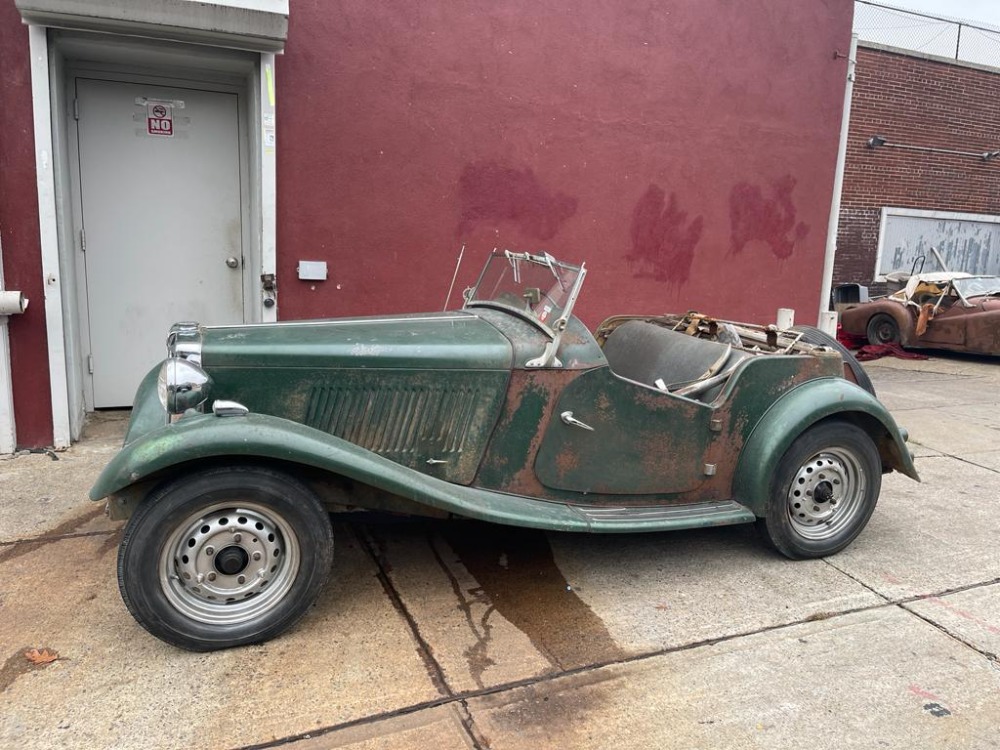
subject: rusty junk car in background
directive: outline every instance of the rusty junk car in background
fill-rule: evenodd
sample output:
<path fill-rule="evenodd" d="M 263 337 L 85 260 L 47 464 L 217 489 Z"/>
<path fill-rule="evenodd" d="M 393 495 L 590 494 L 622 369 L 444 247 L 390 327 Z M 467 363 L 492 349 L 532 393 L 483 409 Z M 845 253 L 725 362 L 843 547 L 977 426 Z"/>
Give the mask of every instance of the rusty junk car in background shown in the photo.
<path fill-rule="evenodd" d="M 840 318 L 842 331 L 855 336 L 866 337 L 871 344 L 897 344 L 905 348 L 930 348 L 1000 356 L 1000 276 L 970 274 L 961 272 L 943 271 L 912 274 L 905 278 L 905 286 L 887 296 L 843 307 Z"/>
<path fill-rule="evenodd" d="M 883 473 L 893 470 L 918 478 L 904 436 L 872 390 L 852 357 L 815 329 L 788 331 L 723 323 L 696 316 L 619 316 L 605 321 L 594 335 L 571 313 L 587 270 L 543 254 L 494 252 L 460 310 L 442 313 L 219 327 L 175 324 L 167 339 L 168 358 L 140 384 L 124 446 L 90 490 L 93 500 L 107 499 L 112 518 L 129 519 L 119 548 L 118 573 L 123 600 L 138 622 L 159 638 L 187 649 L 206 650 L 263 641 L 291 626 L 315 600 L 332 566 L 331 513 L 365 509 L 481 520 L 560 531 L 639 532 L 755 522 L 771 546 L 792 559 L 834 555 L 859 535 L 876 506 Z"/>

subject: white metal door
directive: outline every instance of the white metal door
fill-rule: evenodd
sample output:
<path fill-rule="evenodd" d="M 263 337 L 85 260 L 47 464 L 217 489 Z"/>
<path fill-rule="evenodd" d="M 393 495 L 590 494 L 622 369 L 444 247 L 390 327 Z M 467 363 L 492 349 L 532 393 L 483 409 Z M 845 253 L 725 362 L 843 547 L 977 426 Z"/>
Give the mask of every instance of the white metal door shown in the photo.
<path fill-rule="evenodd" d="M 184 320 L 219 324 L 243 322 L 243 215 L 241 196 L 238 101 L 236 94 L 132 83 L 76 78 L 76 97 L 81 215 L 81 247 L 86 279 L 86 306 L 92 408 L 129 406 L 142 376 L 165 355 L 164 337 L 171 323 Z"/>

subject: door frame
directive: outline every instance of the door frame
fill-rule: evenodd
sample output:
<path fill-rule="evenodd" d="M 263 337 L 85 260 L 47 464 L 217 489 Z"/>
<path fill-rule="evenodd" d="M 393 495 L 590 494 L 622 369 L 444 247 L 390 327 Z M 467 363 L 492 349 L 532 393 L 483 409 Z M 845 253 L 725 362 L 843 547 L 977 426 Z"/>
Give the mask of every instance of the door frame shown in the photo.
<path fill-rule="evenodd" d="M 240 149 L 246 149 L 248 220 L 245 227 L 248 291 L 244 297 L 247 322 L 271 322 L 277 319 L 277 294 L 263 290 L 259 278 L 276 272 L 275 94 L 274 55 L 100 33 L 62 31 L 29 24 L 42 272 L 46 291 L 45 304 L 54 447 L 64 448 L 80 436 L 88 407 L 84 384 L 87 352 L 81 347 L 83 322 L 80 313 L 79 266 L 76 261 L 79 211 L 74 203 L 70 141 L 76 130 L 70 127 L 72 97 L 67 98 L 67 89 L 72 87 L 72 72 L 83 68 L 104 73 L 119 81 L 122 74 L 237 88 L 247 115 L 239 117 L 246 130 Z"/>
<path fill-rule="evenodd" d="M 244 88 L 229 82 L 165 77 L 125 70 L 118 66 L 105 66 L 69 61 L 66 67 L 65 106 L 67 114 L 74 111 L 74 123 L 69 127 L 67 152 L 70 178 L 72 237 L 74 242 L 75 276 L 74 280 L 77 294 L 78 336 L 81 356 L 79 367 L 83 388 L 84 407 L 87 412 L 95 410 L 93 375 L 90 371 L 89 356 L 92 351 L 89 294 L 85 254 L 80 253 L 80 239 L 83 228 L 83 203 L 78 126 L 74 110 L 78 79 L 127 84 L 143 84 L 235 95 L 237 100 L 239 166 L 242 262 L 241 273 L 243 322 L 257 322 L 252 297 L 254 289 L 252 271 L 260 266 L 259 259 L 260 248 L 252 239 L 252 204 L 249 187 L 248 108 Z M 166 332 L 148 331 L 149 336 L 165 336 Z M 185 283 L 182 277 L 177 283 Z"/>

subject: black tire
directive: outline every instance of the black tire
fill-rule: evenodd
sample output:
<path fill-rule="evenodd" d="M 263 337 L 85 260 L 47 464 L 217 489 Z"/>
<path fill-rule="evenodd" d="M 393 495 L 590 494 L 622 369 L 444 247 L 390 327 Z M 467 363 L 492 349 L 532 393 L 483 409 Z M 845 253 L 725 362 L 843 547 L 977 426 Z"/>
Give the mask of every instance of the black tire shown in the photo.
<path fill-rule="evenodd" d="M 901 339 L 899 326 L 895 319 L 889 315 L 884 313 L 876 313 L 869 321 L 866 328 L 866 336 L 870 344 L 880 345 L 894 343 L 899 343 Z"/>
<path fill-rule="evenodd" d="M 876 392 L 872 380 L 861 364 L 848 349 L 835 338 L 817 328 L 803 325 L 793 327 L 789 330 L 802 333 L 801 340 L 807 343 L 829 347 L 834 349 L 840 353 L 845 365 L 845 377 L 851 380 L 874 396 Z"/>
<path fill-rule="evenodd" d="M 881 460 L 873 439 L 862 429 L 850 423 L 833 420 L 817 424 L 798 437 L 782 457 L 775 472 L 765 516 L 757 520 L 757 527 L 772 547 L 791 559 L 819 558 L 835 554 L 850 544 L 867 524 L 876 506 L 881 486 Z"/>
<path fill-rule="evenodd" d="M 328 513 L 310 490 L 288 474 L 248 465 L 212 469 L 179 478 L 157 488 L 141 503 L 126 526 L 118 553 L 118 579 L 121 595 L 130 613 L 148 632 L 173 645 L 193 651 L 207 651 L 261 642 L 274 637 L 296 623 L 316 600 L 329 574 L 333 555 L 332 531 Z"/>

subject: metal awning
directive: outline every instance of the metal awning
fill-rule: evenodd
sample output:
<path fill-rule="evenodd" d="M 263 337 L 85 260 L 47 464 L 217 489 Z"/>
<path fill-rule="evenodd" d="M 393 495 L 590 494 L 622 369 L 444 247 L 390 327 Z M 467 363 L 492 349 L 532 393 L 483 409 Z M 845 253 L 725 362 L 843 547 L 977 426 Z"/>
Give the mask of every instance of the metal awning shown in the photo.
<path fill-rule="evenodd" d="M 288 29 L 288 0 L 14 0 L 24 23 L 65 29 L 94 31 L 192 43 L 260 52 L 276 53 L 283 51 Z"/>

